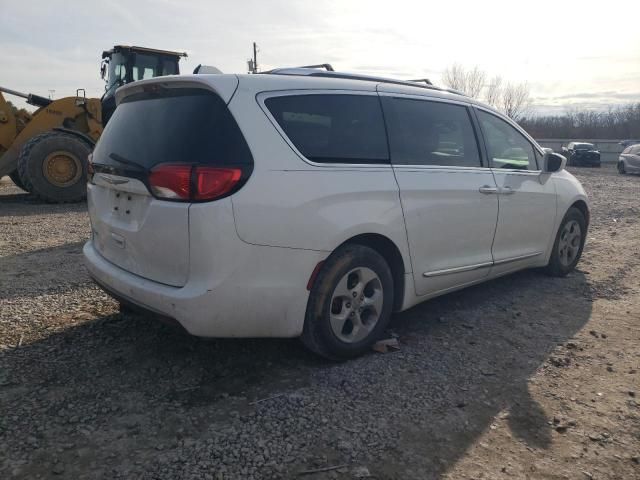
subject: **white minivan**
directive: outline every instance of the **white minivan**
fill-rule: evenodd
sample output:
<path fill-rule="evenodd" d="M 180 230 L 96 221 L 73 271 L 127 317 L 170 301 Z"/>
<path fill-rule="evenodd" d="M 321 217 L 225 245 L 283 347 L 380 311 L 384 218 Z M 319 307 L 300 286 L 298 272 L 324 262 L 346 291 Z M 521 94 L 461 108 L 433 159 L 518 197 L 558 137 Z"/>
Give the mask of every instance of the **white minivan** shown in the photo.
<path fill-rule="evenodd" d="M 300 337 L 311 350 L 335 360 L 360 354 L 381 336 L 393 312 L 403 311 L 424 300 L 525 268 L 544 267 L 551 275 L 565 275 L 573 269 L 581 256 L 589 222 L 588 198 L 579 182 L 565 170 L 565 158 L 542 148 L 514 122 L 489 107 L 463 95 L 428 85 L 300 67 L 255 75 L 191 75 L 160 78 L 133 83 L 117 90 L 118 106 L 93 153 L 87 197 L 93 237 L 83 248 L 89 273 L 98 284 L 124 305 L 132 305 L 178 322 L 192 335 L 211 337 Z"/>

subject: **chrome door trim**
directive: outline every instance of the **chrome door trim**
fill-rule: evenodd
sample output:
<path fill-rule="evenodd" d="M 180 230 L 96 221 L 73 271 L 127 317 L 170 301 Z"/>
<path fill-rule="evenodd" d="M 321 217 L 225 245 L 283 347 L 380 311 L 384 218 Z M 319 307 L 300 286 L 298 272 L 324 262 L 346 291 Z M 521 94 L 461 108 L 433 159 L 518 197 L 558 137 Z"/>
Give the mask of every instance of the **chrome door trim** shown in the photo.
<path fill-rule="evenodd" d="M 479 188 L 479 192 L 483 194 L 496 194 L 500 191 L 499 190 L 497 187 L 492 187 L 488 185 L 485 185 Z"/>
<path fill-rule="evenodd" d="M 508 263 L 529 259 L 543 254 L 545 252 L 535 252 L 527 254 L 500 260 L 465 266 L 451 268 L 427 272 L 423 272 L 423 277 L 428 278 L 445 275 L 466 272 L 489 267 L 501 265 Z"/>
<path fill-rule="evenodd" d="M 423 272 L 423 277 L 427 278 L 450 274 L 459 273 L 490 267 L 493 265 L 493 262 L 485 262 L 483 263 L 458 267 L 428 272 Z"/>
<path fill-rule="evenodd" d="M 527 259 L 535 257 L 543 254 L 545 252 L 535 252 L 531 253 L 518 256 L 494 261 L 492 265 L 500 265 Z"/>

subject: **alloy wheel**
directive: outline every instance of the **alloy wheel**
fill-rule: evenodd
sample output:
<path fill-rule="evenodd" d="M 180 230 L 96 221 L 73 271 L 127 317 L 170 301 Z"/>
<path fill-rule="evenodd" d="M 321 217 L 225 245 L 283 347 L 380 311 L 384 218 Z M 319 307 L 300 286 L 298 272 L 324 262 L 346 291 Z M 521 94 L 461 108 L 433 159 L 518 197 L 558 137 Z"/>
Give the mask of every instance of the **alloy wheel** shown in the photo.
<path fill-rule="evenodd" d="M 561 232 L 558 247 L 559 260 L 564 267 L 571 265 L 578 255 L 580 249 L 582 238 L 581 228 L 578 222 L 573 219 L 565 224 Z"/>
<path fill-rule="evenodd" d="M 347 343 L 355 343 L 364 339 L 372 332 L 379 320 L 382 312 L 384 295 L 381 280 L 373 270 L 365 267 L 358 267 L 345 274 L 337 284 L 332 294 L 330 310 L 330 322 L 333 333 L 341 341 Z"/>

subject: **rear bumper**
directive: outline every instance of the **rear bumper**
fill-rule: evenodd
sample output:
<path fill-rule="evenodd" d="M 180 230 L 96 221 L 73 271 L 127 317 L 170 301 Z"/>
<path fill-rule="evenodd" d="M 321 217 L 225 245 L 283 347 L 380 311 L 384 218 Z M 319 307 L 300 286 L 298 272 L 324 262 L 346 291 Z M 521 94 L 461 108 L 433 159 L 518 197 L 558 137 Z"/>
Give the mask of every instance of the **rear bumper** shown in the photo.
<path fill-rule="evenodd" d="M 234 266 L 224 278 L 216 277 L 207 282 L 197 275 L 197 281 L 189 282 L 183 287 L 173 287 L 145 279 L 122 269 L 103 258 L 89 240 L 84 247 L 85 263 L 90 275 L 100 287 L 115 298 L 166 318 L 175 320 L 190 334 L 206 337 L 297 337 L 302 331 L 308 296 L 306 283 L 316 264 L 327 255 L 323 252 L 288 249 L 242 244 L 243 255 L 234 256 Z"/>
<path fill-rule="evenodd" d="M 574 156 L 572 160 L 573 160 L 574 165 L 579 166 L 598 166 L 601 164 L 601 160 L 600 156 Z"/>

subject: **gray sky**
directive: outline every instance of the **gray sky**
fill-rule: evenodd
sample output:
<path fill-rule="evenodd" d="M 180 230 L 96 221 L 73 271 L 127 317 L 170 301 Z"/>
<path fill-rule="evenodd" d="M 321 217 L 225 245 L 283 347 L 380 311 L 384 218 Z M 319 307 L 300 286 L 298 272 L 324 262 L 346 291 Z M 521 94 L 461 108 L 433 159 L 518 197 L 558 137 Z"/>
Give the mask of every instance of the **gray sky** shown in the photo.
<path fill-rule="evenodd" d="M 566 105 L 597 107 L 640 101 L 640 2 L 629 0 L 588 1 L 540 0 L 533 2 L 482 0 L 452 2 L 347 0 L 312 1 L 300 0 L 215 0 L 211 1 L 145 0 L 60 1 L 56 0 L 0 0 L 0 85 L 47 96 L 52 89 L 56 98 L 75 94 L 75 88 L 85 88 L 88 95 L 100 96 L 105 86 L 98 74 L 101 52 L 117 43 L 187 51 L 190 57 L 182 64 L 182 72 L 190 72 L 200 63 L 216 66 L 225 72 L 245 72 L 254 39 L 259 45 L 258 63 L 264 68 L 330 62 L 339 70 L 408 78 L 430 78 L 438 84 L 442 70 L 454 62 L 471 67 L 477 65 L 489 74 L 499 74 L 509 81 L 529 83 L 538 112 L 563 111 Z"/>

